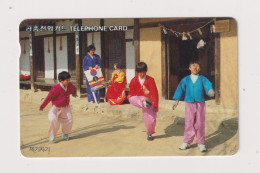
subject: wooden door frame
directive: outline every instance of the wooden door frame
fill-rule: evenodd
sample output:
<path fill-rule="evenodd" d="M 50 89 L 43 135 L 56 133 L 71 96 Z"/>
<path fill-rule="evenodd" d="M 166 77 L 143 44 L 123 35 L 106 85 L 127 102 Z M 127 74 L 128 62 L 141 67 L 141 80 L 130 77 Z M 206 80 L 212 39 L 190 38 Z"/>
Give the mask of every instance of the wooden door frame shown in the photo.
<path fill-rule="evenodd" d="M 164 34 L 161 27 L 161 60 L 162 68 L 161 66 L 162 74 L 162 97 L 166 99 L 169 99 L 169 86 L 168 88 L 169 82 L 169 66 L 168 49 L 169 45 L 168 47 L 167 41 L 169 40 L 169 36 Z"/>
<path fill-rule="evenodd" d="M 220 96 L 221 98 L 220 89 L 220 79 L 221 75 L 220 70 L 220 33 L 216 33 L 215 36 L 215 64 L 215 100 L 216 104 L 220 105 Z"/>
<path fill-rule="evenodd" d="M 169 76 L 170 68 L 169 64 L 170 56 L 169 51 L 169 47 L 170 41 L 169 43 L 170 34 L 164 35 L 165 34 L 161 31 L 161 47 L 162 67 L 162 94 L 165 99 L 169 99 L 170 98 L 169 91 L 169 83 L 170 85 Z M 215 39 L 215 83 L 215 102 L 216 104 L 220 104 L 220 96 L 221 98 L 220 89 L 220 34 L 218 33 L 216 33 L 213 39 Z M 163 89 L 164 85 L 167 88 Z"/>

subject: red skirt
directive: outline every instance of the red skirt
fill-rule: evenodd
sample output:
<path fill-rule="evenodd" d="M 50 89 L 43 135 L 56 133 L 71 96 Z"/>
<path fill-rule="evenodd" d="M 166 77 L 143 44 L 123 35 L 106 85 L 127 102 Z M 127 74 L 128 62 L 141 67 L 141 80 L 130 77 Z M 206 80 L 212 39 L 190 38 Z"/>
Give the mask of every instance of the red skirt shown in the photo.
<path fill-rule="evenodd" d="M 125 90 L 125 86 L 126 82 L 125 81 L 122 83 L 115 83 L 110 85 L 107 89 L 106 97 L 107 97 L 108 102 L 112 105 L 119 105 L 123 103 L 125 101 L 126 97 Z"/>

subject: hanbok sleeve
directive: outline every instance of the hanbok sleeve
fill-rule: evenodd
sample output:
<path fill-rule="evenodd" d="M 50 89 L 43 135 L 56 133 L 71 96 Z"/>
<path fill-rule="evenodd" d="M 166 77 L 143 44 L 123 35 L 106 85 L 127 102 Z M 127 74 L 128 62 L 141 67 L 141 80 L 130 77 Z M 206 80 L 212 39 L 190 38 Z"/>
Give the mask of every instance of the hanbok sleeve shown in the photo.
<path fill-rule="evenodd" d="M 203 86 L 207 95 L 210 96 L 209 93 L 208 95 L 209 90 L 213 89 L 212 83 L 205 77 L 203 76 L 202 80 L 203 84 Z"/>
<path fill-rule="evenodd" d="M 128 96 L 135 96 L 136 94 L 135 88 L 134 85 L 135 85 L 134 80 L 136 78 L 133 78 L 130 83 L 129 86 L 129 91 Z"/>
<path fill-rule="evenodd" d="M 186 89 L 186 77 L 182 79 L 177 88 L 173 97 L 173 100 L 181 100 L 183 97 L 185 93 Z"/>
<path fill-rule="evenodd" d="M 124 82 L 125 74 L 123 71 L 119 73 L 118 77 L 115 81 L 119 83 L 120 83 Z"/>
<path fill-rule="evenodd" d="M 56 91 L 55 87 L 52 87 L 50 91 L 44 101 L 41 105 L 40 108 L 43 109 L 47 106 L 49 102 L 53 100 L 54 98 L 58 96 L 58 92 Z"/>
<path fill-rule="evenodd" d="M 70 82 L 68 87 L 70 88 L 70 94 L 76 94 L 77 89 L 76 88 L 72 83 L 71 84 Z"/>
<path fill-rule="evenodd" d="M 156 108 L 158 108 L 158 104 L 159 100 L 158 97 L 159 99 L 158 88 L 157 90 L 156 84 L 153 78 L 150 80 L 150 85 L 149 83 L 150 87 L 150 93 L 149 93 L 151 101 L 153 102 L 153 106 Z"/>

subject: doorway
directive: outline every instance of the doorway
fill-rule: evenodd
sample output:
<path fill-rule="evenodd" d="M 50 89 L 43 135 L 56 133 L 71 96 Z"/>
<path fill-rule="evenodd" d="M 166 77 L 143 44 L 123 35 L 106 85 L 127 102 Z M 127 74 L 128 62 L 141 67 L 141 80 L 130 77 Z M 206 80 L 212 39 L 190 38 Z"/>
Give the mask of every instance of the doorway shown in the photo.
<path fill-rule="evenodd" d="M 72 80 L 76 80 L 76 60 L 75 55 L 76 57 L 75 50 L 75 35 L 73 34 L 68 34 L 67 37 L 67 46 L 68 62 L 68 72 L 70 73 L 71 77 Z"/>
<path fill-rule="evenodd" d="M 105 45 L 104 43 L 105 49 L 104 48 L 105 54 L 105 61 L 104 68 L 106 69 L 102 70 L 105 72 L 104 77 L 105 75 L 105 80 L 109 80 L 111 77 L 111 75 L 114 70 L 114 63 L 120 63 L 122 64 L 122 68 L 125 69 L 126 65 L 125 40 L 125 32 L 105 32 L 104 39 L 105 37 Z"/>
<path fill-rule="evenodd" d="M 35 78 L 36 80 L 42 78 L 46 77 L 45 76 L 45 69 L 44 52 L 44 41 L 43 37 L 35 37 L 34 44 L 34 54 L 35 66 L 34 64 L 35 72 Z"/>
<path fill-rule="evenodd" d="M 168 58 L 169 65 L 167 70 L 168 78 L 168 99 L 172 99 L 178 85 L 182 78 L 188 75 L 190 75 L 189 64 L 190 61 L 195 60 L 200 62 L 200 74 L 208 78 L 212 82 L 214 89 L 215 83 L 215 44 L 214 39 L 207 39 L 206 46 L 200 49 L 197 49 L 197 44 L 200 38 L 195 38 L 191 40 L 183 40 L 172 35 L 170 35 L 167 40 L 168 54 Z M 206 99 L 208 99 L 207 97 L 206 95 Z"/>

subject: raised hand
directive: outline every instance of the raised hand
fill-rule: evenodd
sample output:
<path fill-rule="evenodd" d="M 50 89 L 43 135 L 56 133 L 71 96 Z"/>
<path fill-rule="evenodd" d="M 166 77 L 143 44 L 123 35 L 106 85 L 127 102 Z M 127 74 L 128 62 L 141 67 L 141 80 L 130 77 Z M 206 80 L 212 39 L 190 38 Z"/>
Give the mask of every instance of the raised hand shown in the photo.
<path fill-rule="evenodd" d="M 172 107 L 173 110 L 176 109 L 177 105 L 178 107 L 179 100 L 175 100 L 175 101 Z"/>
<path fill-rule="evenodd" d="M 214 91 L 213 89 L 212 89 L 208 91 L 208 93 L 210 97 L 214 97 L 215 92 Z"/>
<path fill-rule="evenodd" d="M 78 97 L 77 93 L 75 93 L 71 95 L 76 98 L 77 97 Z"/>

